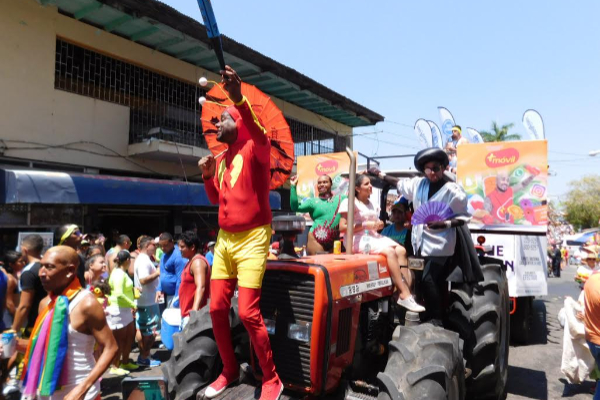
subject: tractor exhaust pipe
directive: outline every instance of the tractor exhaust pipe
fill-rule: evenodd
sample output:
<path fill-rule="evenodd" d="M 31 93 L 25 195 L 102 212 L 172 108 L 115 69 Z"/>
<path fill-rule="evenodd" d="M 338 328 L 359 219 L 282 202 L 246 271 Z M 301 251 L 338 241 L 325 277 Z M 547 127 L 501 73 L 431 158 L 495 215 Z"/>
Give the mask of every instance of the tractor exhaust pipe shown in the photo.
<path fill-rule="evenodd" d="M 353 151 L 347 146 L 346 151 L 350 159 L 349 181 L 348 196 L 348 208 L 347 223 L 346 242 L 348 245 L 346 248 L 346 254 L 351 255 L 353 254 L 352 249 L 353 245 L 354 227 L 354 219 L 355 197 L 356 165 L 356 158 Z"/>

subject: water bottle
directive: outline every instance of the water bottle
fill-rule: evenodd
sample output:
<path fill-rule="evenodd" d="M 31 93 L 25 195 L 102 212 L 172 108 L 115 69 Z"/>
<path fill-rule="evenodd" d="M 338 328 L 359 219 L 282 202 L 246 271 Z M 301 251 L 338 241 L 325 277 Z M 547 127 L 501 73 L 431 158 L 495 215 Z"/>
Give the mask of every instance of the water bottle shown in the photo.
<path fill-rule="evenodd" d="M 365 235 L 364 233 L 363 239 L 365 243 L 363 254 L 370 254 L 371 250 L 371 243 L 370 245 L 371 238 L 368 230 L 365 230 Z"/>

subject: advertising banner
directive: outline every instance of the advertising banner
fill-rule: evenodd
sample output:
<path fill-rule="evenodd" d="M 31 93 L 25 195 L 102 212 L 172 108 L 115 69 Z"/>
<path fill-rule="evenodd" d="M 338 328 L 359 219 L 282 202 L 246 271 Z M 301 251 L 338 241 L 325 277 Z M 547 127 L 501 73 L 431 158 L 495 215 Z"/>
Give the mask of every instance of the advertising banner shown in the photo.
<path fill-rule="evenodd" d="M 430 126 L 432 135 L 432 146 L 435 147 L 442 148 L 443 150 L 444 144 L 444 140 L 443 142 L 442 134 L 438 126 L 432 121 L 429 120 L 427 121 Z"/>
<path fill-rule="evenodd" d="M 505 228 L 509 230 L 519 230 L 545 233 L 547 228 L 547 184 L 548 180 L 547 141 L 528 141 L 464 144 L 458 147 L 457 181 L 468 194 L 468 210 L 472 216 L 471 227 L 476 229 L 491 228 Z"/>
<path fill-rule="evenodd" d="M 478 131 L 473 128 L 472 128 L 467 127 L 466 130 L 468 138 L 471 143 L 483 143 L 484 141 L 481 135 Z"/>
<path fill-rule="evenodd" d="M 541 140 L 545 138 L 544 127 L 542 118 L 540 114 L 535 110 L 529 109 L 524 112 L 522 120 L 523 124 L 527 131 L 530 137 L 534 140 Z"/>
<path fill-rule="evenodd" d="M 506 268 L 509 290 L 509 295 L 513 297 L 528 296 L 543 296 L 547 295 L 547 262 L 546 254 L 547 250 L 547 240 L 546 236 L 535 235 L 524 235 L 490 234 L 484 234 L 486 241 L 486 245 L 491 245 L 493 250 L 491 256 L 502 260 Z M 482 234 L 473 232 L 472 236 L 474 241 Z"/>
<path fill-rule="evenodd" d="M 317 183 L 319 177 L 323 175 L 329 175 L 332 180 L 332 192 L 334 196 L 346 194 L 348 189 L 348 180 L 342 177 L 343 173 L 349 173 L 350 161 L 348 155 L 344 152 L 338 153 L 333 153 L 308 156 L 301 156 L 297 157 L 297 173 L 298 177 L 297 190 L 299 203 L 310 197 L 314 197 L 318 196 Z M 310 222 L 310 217 L 306 214 L 305 218 Z M 356 151 L 354 156 L 358 157 Z"/>
<path fill-rule="evenodd" d="M 439 114 L 441 123 L 441 128 L 443 136 L 444 141 L 444 145 L 451 140 L 452 132 L 452 128 L 455 124 L 454 118 L 448 109 L 442 107 L 438 107 Z"/>
<path fill-rule="evenodd" d="M 432 135 L 432 131 L 431 127 L 426 120 L 422 119 L 418 119 L 415 124 L 414 129 L 416 135 L 417 135 L 419 142 L 423 148 L 428 148 L 432 147 L 432 142 L 433 140 Z"/>

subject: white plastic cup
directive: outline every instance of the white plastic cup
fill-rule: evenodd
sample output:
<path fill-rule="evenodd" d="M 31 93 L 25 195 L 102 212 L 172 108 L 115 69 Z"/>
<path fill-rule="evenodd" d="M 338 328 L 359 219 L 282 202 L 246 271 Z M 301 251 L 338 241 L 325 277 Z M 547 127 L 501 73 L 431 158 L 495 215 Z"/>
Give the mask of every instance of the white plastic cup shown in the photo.
<path fill-rule="evenodd" d="M 15 332 L 9 331 L 1 334 L 2 352 L 2 358 L 6 359 L 12 357 L 16 351 L 16 336 Z"/>

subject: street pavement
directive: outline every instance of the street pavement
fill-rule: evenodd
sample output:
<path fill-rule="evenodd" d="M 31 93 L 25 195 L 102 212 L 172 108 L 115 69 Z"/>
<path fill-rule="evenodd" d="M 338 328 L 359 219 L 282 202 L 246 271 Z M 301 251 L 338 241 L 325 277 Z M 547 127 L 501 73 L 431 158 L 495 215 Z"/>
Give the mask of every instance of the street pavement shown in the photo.
<path fill-rule="evenodd" d="M 560 371 L 563 330 L 560 326 L 557 317 L 565 296 L 577 298 L 580 292 L 578 285 L 573 280 L 576 270 L 576 266 L 567 266 L 563 272 L 561 278 L 549 278 L 548 283 L 548 296 L 537 298 L 534 302 L 535 315 L 530 344 L 518 346 L 511 345 L 509 357 L 508 394 L 507 399 L 512 400 L 530 399 L 547 400 L 552 400 L 565 398 L 575 400 L 591 399 L 591 392 L 595 382 L 589 380 L 580 385 L 573 385 L 568 383 Z M 102 400 L 121 400 L 121 382 L 123 378 L 105 374 L 102 383 Z M 162 376 L 160 368 L 147 368 L 131 373 L 131 377 L 141 377 Z M 157 349 L 155 357 L 165 362 L 169 357 L 169 351 Z M 138 353 L 131 353 L 132 360 L 137 360 Z"/>
<path fill-rule="evenodd" d="M 595 382 L 589 380 L 580 385 L 569 384 L 560 370 L 562 354 L 562 346 L 563 330 L 558 321 L 558 313 L 562 307 L 565 296 L 570 296 L 576 299 L 580 293 L 579 285 L 573 281 L 577 266 L 568 266 L 562 271 L 561 278 L 548 278 L 548 296 L 537 298 L 534 302 L 535 315 L 530 344 L 519 346 L 511 346 L 509 356 L 508 394 L 507 399 L 511 400 L 524 399 L 552 400 L 565 398 L 575 400 L 591 399 L 591 392 Z"/>

